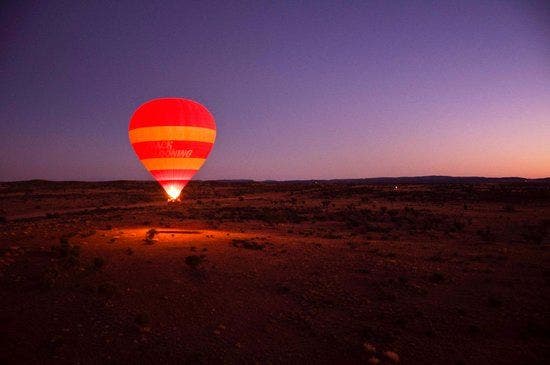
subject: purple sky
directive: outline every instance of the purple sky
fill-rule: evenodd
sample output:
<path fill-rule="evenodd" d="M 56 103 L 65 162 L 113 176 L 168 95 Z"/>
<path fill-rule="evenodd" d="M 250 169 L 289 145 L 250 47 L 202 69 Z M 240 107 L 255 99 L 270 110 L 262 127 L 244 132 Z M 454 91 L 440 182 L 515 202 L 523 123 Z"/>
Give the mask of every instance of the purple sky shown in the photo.
<path fill-rule="evenodd" d="M 303 179 L 425 175 L 550 176 L 550 8 L 542 2 L 519 1 L 359 2 L 265 2 L 154 2 L 137 5 L 137 1 L 82 2 L 78 1 L 16 1 L 1 8 L 0 91 L 0 180 L 32 179 L 81 180 L 142 179 L 150 178 L 132 151 L 127 135 L 128 121 L 135 108 L 148 99 L 170 95 L 198 100 L 215 115 L 219 138 L 207 162 L 196 179 Z"/>

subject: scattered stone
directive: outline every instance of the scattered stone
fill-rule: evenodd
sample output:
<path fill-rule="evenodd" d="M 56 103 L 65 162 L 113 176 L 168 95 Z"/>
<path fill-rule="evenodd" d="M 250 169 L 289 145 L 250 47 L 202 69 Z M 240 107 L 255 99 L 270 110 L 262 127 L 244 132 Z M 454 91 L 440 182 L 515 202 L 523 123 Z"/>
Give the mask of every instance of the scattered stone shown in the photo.
<path fill-rule="evenodd" d="M 372 357 L 371 356 L 367 362 L 370 365 L 376 365 L 380 364 L 380 359 L 376 358 L 378 357 L 373 356 Z"/>
<path fill-rule="evenodd" d="M 396 352 L 390 351 L 385 351 L 383 354 L 386 359 L 393 363 L 399 363 L 400 359 L 398 354 Z"/>
<path fill-rule="evenodd" d="M 367 354 L 371 355 L 375 353 L 376 353 L 376 347 L 373 345 L 367 342 L 366 341 L 363 345 L 364 349 Z"/>
<path fill-rule="evenodd" d="M 219 335 L 224 331 L 226 327 L 222 324 L 220 324 L 213 332 L 215 333 L 213 334 Z"/>

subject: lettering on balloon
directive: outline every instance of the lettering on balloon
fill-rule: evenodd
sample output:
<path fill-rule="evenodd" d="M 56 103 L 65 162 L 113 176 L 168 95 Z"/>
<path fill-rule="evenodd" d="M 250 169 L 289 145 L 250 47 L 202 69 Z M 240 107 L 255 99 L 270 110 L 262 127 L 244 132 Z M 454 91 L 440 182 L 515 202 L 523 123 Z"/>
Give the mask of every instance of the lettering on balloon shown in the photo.
<path fill-rule="evenodd" d="M 155 146 L 157 150 L 162 151 L 162 153 L 165 157 L 178 158 L 186 158 L 191 157 L 193 153 L 193 149 L 173 149 L 173 141 L 158 141 Z"/>
<path fill-rule="evenodd" d="M 176 150 L 170 151 L 170 155 L 174 155 L 170 157 L 191 157 L 193 150 L 189 149 L 187 150 Z"/>

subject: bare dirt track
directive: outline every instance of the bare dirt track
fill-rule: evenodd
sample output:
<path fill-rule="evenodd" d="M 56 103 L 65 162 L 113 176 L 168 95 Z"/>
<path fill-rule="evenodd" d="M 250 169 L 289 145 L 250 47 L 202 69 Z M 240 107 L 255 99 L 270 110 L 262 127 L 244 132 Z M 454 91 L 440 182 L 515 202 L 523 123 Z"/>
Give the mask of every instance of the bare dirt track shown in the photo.
<path fill-rule="evenodd" d="M 188 185 L 181 203 L 167 204 L 158 184 L 146 182 L 117 182 L 93 183 L 32 181 L 0 184 L 0 361 L 4 363 L 339 363 L 470 364 L 538 364 L 550 360 L 550 255 L 550 184 L 546 182 L 464 184 L 373 184 L 362 182 L 199 182 Z"/>

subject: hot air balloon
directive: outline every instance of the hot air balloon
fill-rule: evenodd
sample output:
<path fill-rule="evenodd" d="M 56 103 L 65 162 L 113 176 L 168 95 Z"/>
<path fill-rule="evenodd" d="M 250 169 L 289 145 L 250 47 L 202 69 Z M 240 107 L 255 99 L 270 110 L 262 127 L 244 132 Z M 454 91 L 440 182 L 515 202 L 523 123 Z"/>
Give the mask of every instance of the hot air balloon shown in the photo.
<path fill-rule="evenodd" d="M 177 200 L 182 190 L 190 180 L 205 162 L 213 146 L 216 136 L 216 126 L 213 116 L 204 106 L 194 101 L 178 98 L 162 98 L 151 100 L 138 107 L 131 119 L 129 125 L 129 139 L 136 154 L 144 166 L 161 185 L 172 201 Z"/>

